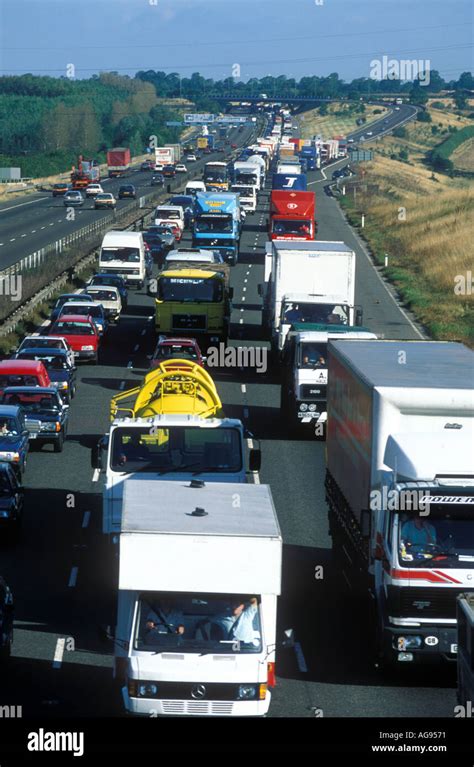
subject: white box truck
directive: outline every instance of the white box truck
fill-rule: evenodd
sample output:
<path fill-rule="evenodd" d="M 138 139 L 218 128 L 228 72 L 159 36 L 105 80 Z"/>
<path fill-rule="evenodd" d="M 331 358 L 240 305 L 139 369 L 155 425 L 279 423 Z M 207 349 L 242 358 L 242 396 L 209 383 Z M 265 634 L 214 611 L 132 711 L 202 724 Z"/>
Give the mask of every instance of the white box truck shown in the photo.
<path fill-rule="evenodd" d="M 326 489 L 333 549 L 338 569 L 356 592 L 372 595 L 375 659 L 379 667 L 444 660 L 457 661 L 456 599 L 460 592 L 468 590 L 474 581 L 474 353 L 459 343 L 423 341 L 341 341 L 329 341 L 327 459 Z"/>
<path fill-rule="evenodd" d="M 350 326 L 362 324 L 362 309 L 355 306 L 355 252 L 342 242 L 322 241 L 287 242 L 274 240 L 268 245 L 265 264 L 265 286 L 259 286 L 259 292 L 264 298 L 262 322 L 270 336 L 273 354 L 277 355 L 282 351 L 289 326 L 295 322 L 325 323 Z"/>
<path fill-rule="evenodd" d="M 281 591 L 282 538 L 269 486 L 198 482 L 161 482 L 158 498 L 154 481 L 130 479 L 125 482 L 123 519 L 120 536 L 118 602 L 115 638 L 115 677 L 120 680 L 125 710 L 136 715 L 262 716 L 268 712 L 271 696 L 269 688 L 275 684 L 275 663 L 277 598 Z"/>
<path fill-rule="evenodd" d="M 160 497 L 162 480 L 189 481 L 194 477 L 209 482 L 247 483 L 248 479 L 246 468 L 248 462 L 249 472 L 259 471 L 261 456 L 259 447 L 246 448 L 248 434 L 239 419 L 202 418 L 195 415 L 167 414 L 146 418 L 117 418 L 112 422 L 109 434 L 103 437 L 91 450 L 91 466 L 103 474 L 103 532 L 107 534 L 118 534 L 121 527 L 124 484 L 128 478 L 155 482 L 156 497 Z"/>

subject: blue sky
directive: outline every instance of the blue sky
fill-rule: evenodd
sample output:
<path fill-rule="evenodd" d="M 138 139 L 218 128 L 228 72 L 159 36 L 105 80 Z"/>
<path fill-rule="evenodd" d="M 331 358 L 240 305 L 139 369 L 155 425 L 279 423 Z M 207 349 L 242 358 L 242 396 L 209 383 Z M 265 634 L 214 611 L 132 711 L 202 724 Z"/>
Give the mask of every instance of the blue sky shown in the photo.
<path fill-rule="evenodd" d="M 455 79 L 463 71 L 472 70 L 472 0 L 294 0 L 0 0 L 0 74 L 21 74 L 26 72 L 64 76 L 68 64 L 74 64 L 76 77 L 86 77 L 103 70 L 133 75 L 139 69 L 175 71 L 186 77 L 195 71 L 216 79 L 232 76 L 234 65 L 239 64 L 241 79 L 269 74 L 296 77 L 315 74 L 323 76 L 335 71 L 346 80 L 370 75 L 370 60 L 386 55 L 395 58 L 426 60 L 447 79 Z"/>

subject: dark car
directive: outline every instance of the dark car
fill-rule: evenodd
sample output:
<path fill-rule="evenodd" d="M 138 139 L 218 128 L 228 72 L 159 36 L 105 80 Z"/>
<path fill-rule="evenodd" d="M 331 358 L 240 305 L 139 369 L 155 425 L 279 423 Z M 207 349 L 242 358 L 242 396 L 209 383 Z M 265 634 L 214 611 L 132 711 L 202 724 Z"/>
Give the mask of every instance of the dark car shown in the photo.
<path fill-rule="evenodd" d="M 141 163 L 140 168 L 141 171 L 147 171 L 154 170 L 154 162 L 150 160 L 146 160 Z"/>
<path fill-rule="evenodd" d="M 7 387 L 4 391 L 2 397 L 2 405 L 13 403 L 19 404 L 24 412 L 26 429 L 29 433 L 30 446 L 34 444 L 53 444 L 54 452 L 61 452 L 68 429 L 69 407 L 54 387 Z"/>
<path fill-rule="evenodd" d="M 62 306 L 66 303 L 72 301 L 89 301 L 93 300 L 91 297 L 85 294 L 68 293 L 60 295 L 55 304 L 51 312 L 50 319 L 52 323 L 57 319 L 61 311 Z"/>
<path fill-rule="evenodd" d="M 123 310 L 127 309 L 128 301 L 128 291 L 124 279 L 119 275 L 98 273 L 94 275 L 88 282 L 86 287 L 93 286 L 109 286 L 116 287 L 120 294 Z M 89 300 L 92 297 L 88 296 Z"/>
<path fill-rule="evenodd" d="M 143 236 L 146 233 L 154 234 L 160 236 L 164 243 L 167 251 L 175 248 L 176 240 L 172 229 L 165 225 L 152 225 L 143 232 Z"/>
<path fill-rule="evenodd" d="M 18 477 L 11 464 L 6 462 L 0 462 L 0 536 L 2 529 L 17 535 L 21 526 L 24 497 L 24 490 Z M 0 586 L 0 623 L 1 621 L 1 584 Z M 0 642 L 0 655 L 1 653 L 1 640 Z"/>
<path fill-rule="evenodd" d="M 60 393 L 65 402 L 69 403 L 75 394 L 76 388 L 76 367 L 70 363 L 69 357 L 66 351 L 59 349 L 46 349 L 38 347 L 28 349 L 18 352 L 15 356 L 16 359 L 25 359 L 41 361 L 45 365 L 52 384 Z"/>
<path fill-rule="evenodd" d="M 53 184 L 52 189 L 52 196 L 54 197 L 58 196 L 62 196 L 67 192 L 70 190 L 70 185 L 68 183 L 64 182 L 59 182 L 61 183 L 57 183 Z"/>
<path fill-rule="evenodd" d="M 194 198 L 189 195 L 175 195 L 169 199 L 167 204 L 174 206 L 179 206 L 183 208 L 184 214 L 184 222 L 185 228 L 190 228 L 194 220 Z"/>
<path fill-rule="evenodd" d="M 0 575 L 0 658 L 5 659 L 9 657 L 11 653 L 11 648 L 13 641 L 14 602 L 12 593 L 4 579 Z"/>
<path fill-rule="evenodd" d="M 170 337 L 160 336 L 151 359 L 150 368 L 155 369 L 162 362 L 172 359 L 181 359 L 190 360 L 203 367 L 206 360 L 202 355 L 199 345 L 195 339 L 187 338 Z"/>
<path fill-rule="evenodd" d="M 0 461 L 11 463 L 16 472 L 20 477 L 26 467 L 26 463 L 29 446 L 29 434 L 25 422 L 25 416 L 21 407 L 17 406 L 1 404 L 0 407 Z"/>
<path fill-rule="evenodd" d="M 151 186 L 158 186 L 162 187 L 164 184 L 164 177 L 162 173 L 155 173 L 152 177 L 150 182 Z"/>
<path fill-rule="evenodd" d="M 162 236 L 155 232 L 143 231 L 143 237 L 144 241 L 148 247 L 153 260 L 160 265 L 169 249 Z"/>
<path fill-rule="evenodd" d="M 118 191 L 118 198 L 120 199 L 129 198 L 136 199 L 136 191 L 135 187 L 131 184 L 121 185 Z"/>
<path fill-rule="evenodd" d="M 174 165 L 170 164 L 164 166 L 162 173 L 165 179 L 166 178 L 174 178 L 176 175 L 176 169 Z"/>

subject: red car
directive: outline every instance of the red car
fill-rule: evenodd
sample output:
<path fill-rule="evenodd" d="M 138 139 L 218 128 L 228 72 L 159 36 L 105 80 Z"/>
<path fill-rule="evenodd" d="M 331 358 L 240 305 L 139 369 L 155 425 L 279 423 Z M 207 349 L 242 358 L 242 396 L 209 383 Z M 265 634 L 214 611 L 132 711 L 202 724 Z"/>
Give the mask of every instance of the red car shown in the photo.
<path fill-rule="evenodd" d="M 96 326 L 92 317 L 83 315 L 61 315 L 50 328 L 50 334 L 52 335 L 64 337 L 69 343 L 76 359 L 80 359 L 89 360 L 96 364 L 98 360 L 98 353 L 100 337 Z"/>
<path fill-rule="evenodd" d="M 150 369 L 154 369 L 162 362 L 173 358 L 190 360 L 203 367 L 206 360 L 202 355 L 200 348 L 195 339 L 160 336 L 151 360 Z"/>
<path fill-rule="evenodd" d="M 52 385 L 47 371 L 45 366 L 42 361 L 13 359 L 0 361 L 0 392 L 9 386 L 30 386 L 51 387 Z"/>
<path fill-rule="evenodd" d="M 161 220 L 159 225 L 165 226 L 172 231 L 176 242 L 180 242 L 182 237 L 183 232 L 179 226 L 173 218 L 168 220 Z"/>
<path fill-rule="evenodd" d="M 238 147 L 238 145 L 234 143 L 232 143 L 231 146 L 232 149 L 237 149 Z"/>

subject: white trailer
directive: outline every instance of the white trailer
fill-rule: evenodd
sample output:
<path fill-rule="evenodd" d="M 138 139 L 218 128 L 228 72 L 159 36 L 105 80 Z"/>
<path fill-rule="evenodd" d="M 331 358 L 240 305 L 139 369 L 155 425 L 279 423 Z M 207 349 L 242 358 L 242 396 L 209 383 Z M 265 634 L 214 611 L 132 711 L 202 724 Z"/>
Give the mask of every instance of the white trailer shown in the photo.
<path fill-rule="evenodd" d="M 375 611 L 374 629 L 378 664 L 419 663 L 443 659 L 455 662 L 457 650 L 456 621 L 456 596 L 474 583 L 474 353 L 459 343 L 422 341 L 342 341 L 329 342 L 327 462 L 326 486 L 334 553 L 339 559 L 338 568 L 352 585 L 372 594 Z"/>
<path fill-rule="evenodd" d="M 281 591 L 282 538 L 269 486 L 261 485 L 162 481 L 157 495 L 155 481 L 130 479 L 125 482 L 123 518 L 120 536 L 118 612 L 115 636 L 115 676 L 121 681 L 124 705 L 127 711 L 137 715 L 262 716 L 268 712 L 271 696 L 269 688 L 275 684 L 275 661 L 277 598 Z"/>
<path fill-rule="evenodd" d="M 260 295 L 264 295 L 263 322 L 270 334 L 273 352 L 282 351 L 289 326 L 296 322 L 328 323 L 338 325 L 362 325 L 362 310 L 355 306 L 355 252 L 342 242 L 323 241 L 287 242 L 275 240 L 271 242 L 271 253 L 267 251 L 265 270 L 265 287 L 259 286 Z"/>

